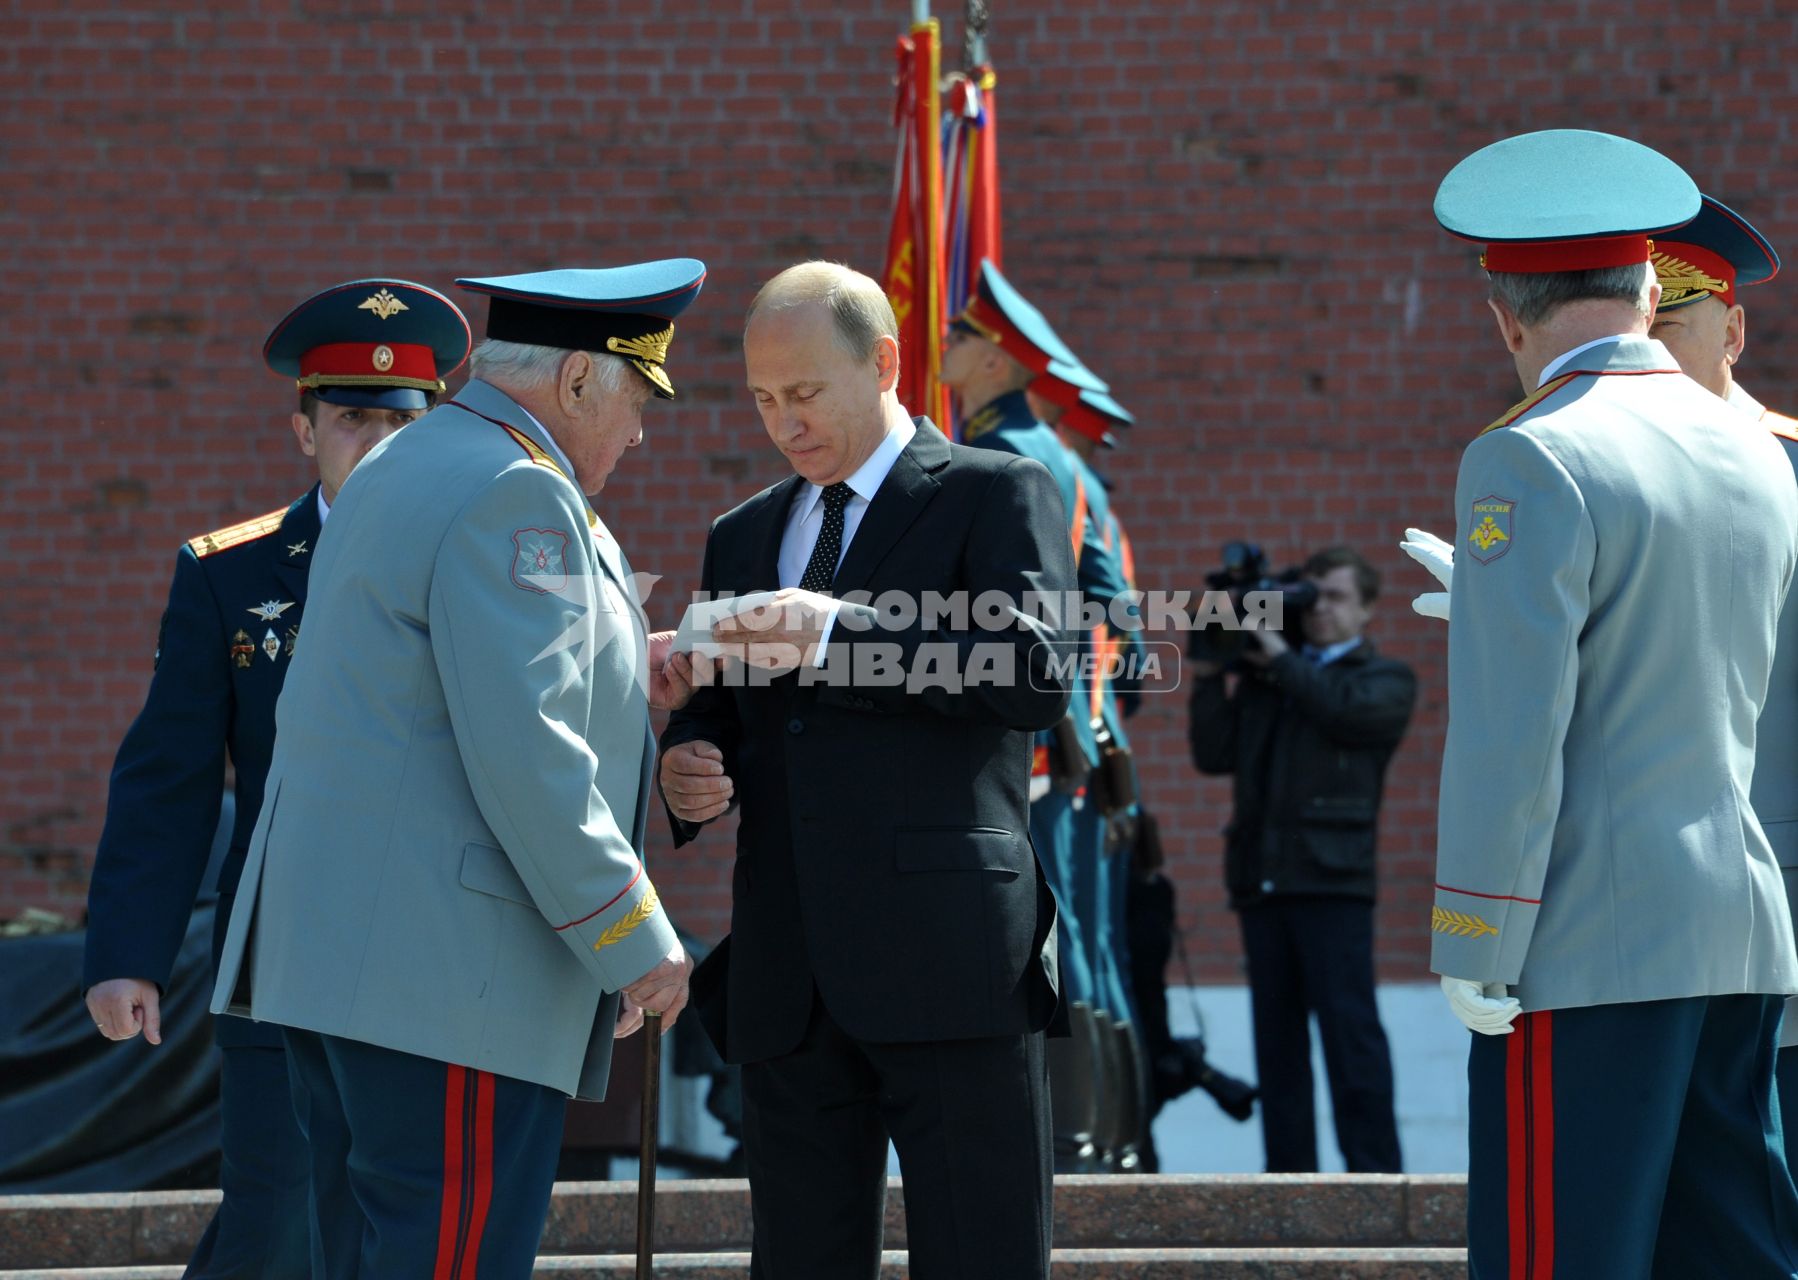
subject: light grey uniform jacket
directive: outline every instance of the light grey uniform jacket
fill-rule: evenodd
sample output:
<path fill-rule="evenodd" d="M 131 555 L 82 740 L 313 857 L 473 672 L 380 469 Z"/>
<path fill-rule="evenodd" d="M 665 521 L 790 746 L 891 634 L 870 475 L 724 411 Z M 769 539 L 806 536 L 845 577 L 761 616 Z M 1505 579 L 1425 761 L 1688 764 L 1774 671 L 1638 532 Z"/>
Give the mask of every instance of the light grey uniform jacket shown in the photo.
<path fill-rule="evenodd" d="M 1684 377 L 1660 343 L 1634 336 L 1582 352 L 1549 384 L 1481 435 L 1463 454 L 1456 493 L 1457 537 L 1451 600 L 1448 732 L 1441 783 L 1432 967 L 1439 974 L 1509 985 L 1526 1011 L 1731 993 L 1798 994 L 1798 959 L 1779 869 L 1749 802 L 1758 716 L 1767 691 L 1778 617 L 1798 555 L 1798 487 L 1769 431 Z"/>
<path fill-rule="evenodd" d="M 277 711 L 275 754 L 223 953 L 212 1009 L 352 1039 L 545 1085 L 574 1096 L 603 1097 L 618 990 L 644 975 L 674 947 L 675 935 L 640 860 L 654 753 L 644 684 L 645 637 L 640 608 L 622 552 L 558 464 L 544 428 L 491 384 L 478 381 L 372 451 L 342 488 L 317 549 L 305 624 Z"/>
<path fill-rule="evenodd" d="M 1765 706 L 1757 727 L 1757 749 L 1750 798 L 1784 878 L 1789 906 L 1798 909 L 1798 602 L 1789 598 L 1781 613 L 1776 652 Z M 1770 432 L 1793 464 L 1798 467 L 1798 422 L 1770 411 L 1734 382 L 1728 400 Z M 1781 1035 L 1781 1047 L 1798 1046 L 1798 999 L 1788 999 Z"/>

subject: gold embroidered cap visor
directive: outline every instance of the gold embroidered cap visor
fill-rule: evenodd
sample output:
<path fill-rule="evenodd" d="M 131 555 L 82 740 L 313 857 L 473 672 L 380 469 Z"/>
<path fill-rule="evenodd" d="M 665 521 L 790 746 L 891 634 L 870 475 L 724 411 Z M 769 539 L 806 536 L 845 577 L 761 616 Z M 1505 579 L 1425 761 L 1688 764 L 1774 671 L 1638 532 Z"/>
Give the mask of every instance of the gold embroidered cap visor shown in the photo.
<path fill-rule="evenodd" d="M 1657 240 L 1651 257 L 1662 292 L 1659 308 L 1664 313 L 1714 296 L 1727 307 L 1737 303 L 1736 289 L 1770 280 L 1779 272 L 1780 259 L 1767 238 L 1743 217 L 1709 195 L 1703 195 L 1700 214 L 1689 224 Z"/>
<path fill-rule="evenodd" d="M 671 400 L 676 392 L 664 368 L 674 333 L 674 321 L 699 294 L 705 275 L 705 265 L 694 259 L 672 259 L 615 268 L 554 270 L 511 276 L 458 279 L 458 286 L 491 297 L 485 336 L 494 340 L 561 349 L 612 353 L 624 359 L 650 382 L 657 395 Z"/>

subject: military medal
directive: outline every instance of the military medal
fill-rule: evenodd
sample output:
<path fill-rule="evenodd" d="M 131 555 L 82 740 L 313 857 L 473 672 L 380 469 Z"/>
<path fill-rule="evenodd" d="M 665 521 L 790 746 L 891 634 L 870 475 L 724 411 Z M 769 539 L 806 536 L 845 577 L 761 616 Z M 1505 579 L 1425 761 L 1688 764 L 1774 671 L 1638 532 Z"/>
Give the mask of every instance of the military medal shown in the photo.
<path fill-rule="evenodd" d="M 234 664 L 240 668 L 249 668 L 256 647 L 251 643 L 250 638 L 244 630 L 239 629 L 232 638 L 231 652 Z"/>
<path fill-rule="evenodd" d="M 300 627 L 296 624 L 289 628 L 286 634 L 284 650 L 286 656 L 291 658 L 294 654 Z"/>
<path fill-rule="evenodd" d="M 261 644 L 261 648 L 272 662 L 278 657 L 281 647 L 281 643 L 274 631 L 271 629 L 266 632 L 265 637 Z"/>
<path fill-rule="evenodd" d="M 260 620 L 271 622 L 278 620 L 284 612 L 292 607 L 294 602 L 282 602 L 270 599 L 259 605 L 248 607 L 246 611 L 251 613 Z"/>

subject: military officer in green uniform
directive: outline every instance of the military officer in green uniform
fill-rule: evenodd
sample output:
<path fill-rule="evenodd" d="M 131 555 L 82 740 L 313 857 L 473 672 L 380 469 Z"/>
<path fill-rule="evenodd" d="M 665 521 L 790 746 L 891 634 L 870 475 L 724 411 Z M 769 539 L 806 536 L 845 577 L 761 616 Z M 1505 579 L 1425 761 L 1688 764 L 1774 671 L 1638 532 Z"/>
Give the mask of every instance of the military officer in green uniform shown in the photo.
<path fill-rule="evenodd" d="M 338 285 L 302 303 L 276 326 L 263 356 L 300 394 L 291 424 L 299 446 L 317 465 L 319 482 L 284 509 L 195 537 L 179 550 L 146 702 L 120 747 L 111 779 L 106 818 L 90 884 L 84 984 L 87 1005 L 102 1036 L 160 1043 L 161 1000 L 203 876 L 221 808 L 227 757 L 235 770 L 235 825 L 220 875 L 214 946 L 216 960 L 273 750 L 276 702 L 294 654 L 307 599 L 308 572 L 323 522 L 345 479 L 368 450 L 427 410 L 470 349 L 470 330 L 456 305 L 433 290 L 402 280 L 372 279 Z M 301 1277 L 311 1274 L 305 1217 L 308 1164 L 289 1096 L 287 1059 L 278 1033 L 233 1018 L 216 1024 L 221 1054 L 221 1202 L 187 1268 L 192 1277 Z"/>

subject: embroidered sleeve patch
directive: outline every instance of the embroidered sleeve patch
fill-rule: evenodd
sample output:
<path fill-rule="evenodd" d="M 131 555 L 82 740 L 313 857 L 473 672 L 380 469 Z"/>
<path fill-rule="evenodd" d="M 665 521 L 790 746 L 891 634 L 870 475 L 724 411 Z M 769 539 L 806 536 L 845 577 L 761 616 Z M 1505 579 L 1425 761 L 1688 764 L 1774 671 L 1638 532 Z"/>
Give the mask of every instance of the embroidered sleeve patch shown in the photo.
<path fill-rule="evenodd" d="M 1470 556 L 1480 563 L 1487 564 L 1505 555 L 1511 547 L 1514 533 L 1513 519 L 1516 502 L 1494 495 L 1488 495 L 1473 502 L 1470 515 L 1468 540 Z"/>
<path fill-rule="evenodd" d="M 1447 910 L 1436 905 L 1432 909 L 1432 931 L 1462 937 L 1477 938 L 1489 935 L 1496 937 L 1500 930 L 1477 915 Z"/>
<path fill-rule="evenodd" d="M 514 551 L 510 572 L 513 583 L 521 589 L 538 594 L 562 593 L 567 585 L 566 553 L 570 535 L 559 530 L 522 527 L 511 535 Z"/>

